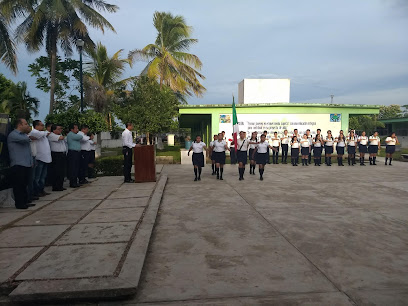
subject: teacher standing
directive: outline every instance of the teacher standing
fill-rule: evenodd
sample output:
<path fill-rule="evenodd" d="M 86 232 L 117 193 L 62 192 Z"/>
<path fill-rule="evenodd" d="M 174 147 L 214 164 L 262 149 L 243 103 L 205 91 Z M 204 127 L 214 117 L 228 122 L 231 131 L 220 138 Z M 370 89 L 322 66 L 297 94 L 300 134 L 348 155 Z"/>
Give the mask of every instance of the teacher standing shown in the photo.
<path fill-rule="evenodd" d="M 122 133 L 122 144 L 123 148 L 122 150 L 124 157 L 124 182 L 127 183 L 133 183 L 135 182 L 131 177 L 132 160 L 133 156 L 133 149 L 136 145 L 133 141 L 132 132 L 133 128 L 133 124 L 131 123 L 126 123 L 126 128 Z"/>

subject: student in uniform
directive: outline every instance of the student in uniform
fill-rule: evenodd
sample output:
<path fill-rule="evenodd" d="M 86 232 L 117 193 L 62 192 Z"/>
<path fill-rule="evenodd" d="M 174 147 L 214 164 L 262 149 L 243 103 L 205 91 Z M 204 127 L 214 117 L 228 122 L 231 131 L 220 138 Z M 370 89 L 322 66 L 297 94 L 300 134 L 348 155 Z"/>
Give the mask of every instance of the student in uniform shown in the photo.
<path fill-rule="evenodd" d="M 256 153 L 256 162 L 259 166 L 259 170 L 260 178 L 261 182 L 263 179 L 264 167 L 268 160 L 268 148 L 273 150 L 275 151 L 276 149 L 269 145 L 269 144 L 266 140 L 266 135 L 262 133 L 261 138 L 261 139 L 257 146 L 254 153 Z"/>
<path fill-rule="evenodd" d="M 252 132 L 251 137 L 249 141 L 250 142 L 249 146 L 249 150 L 250 168 L 250 174 L 251 174 L 255 175 L 256 161 L 255 154 L 255 150 L 257 146 L 258 141 L 257 140 L 257 134 L 256 132 Z"/>
<path fill-rule="evenodd" d="M 224 134 L 220 133 L 218 134 L 218 138 L 214 143 L 212 148 L 213 150 L 213 154 L 215 159 L 216 165 L 216 169 L 217 179 L 223 180 L 223 167 L 225 163 L 225 151 L 231 149 L 229 149 L 225 140 L 223 140 L 223 135 Z"/>
<path fill-rule="evenodd" d="M 277 132 L 274 132 L 274 135 L 272 139 L 272 147 L 276 149 L 276 150 L 277 151 L 273 150 L 273 164 L 278 164 L 278 160 L 279 150 L 280 140 Z"/>
<path fill-rule="evenodd" d="M 302 164 L 302 166 L 308 166 L 308 158 L 310 151 L 310 145 L 309 141 L 308 136 L 307 134 L 304 134 L 303 137 L 300 142 L 301 146 Z"/>
<path fill-rule="evenodd" d="M 268 146 L 267 151 L 267 164 L 270 164 L 270 151 Z M 265 135 L 265 139 L 267 142 L 268 137 L 267 135 L 267 131 L 265 130 L 262 135 Z"/>
<path fill-rule="evenodd" d="M 369 152 L 368 151 L 367 146 L 368 142 L 368 138 L 365 131 L 363 131 L 361 135 L 358 139 L 359 146 L 360 160 L 360 166 L 365 166 L 365 160 L 364 162 L 365 157 L 365 153 Z"/>
<path fill-rule="evenodd" d="M 232 133 L 232 137 L 233 138 L 229 139 L 230 155 L 230 161 L 232 165 L 235 165 L 237 162 L 237 158 L 235 150 L 234 135 L 234 133 Z"/>
<path fill-rule="evenodd" d="M 311 154 L 313 146 L 313 137 L 312 137 L 310 129 L 307 129 L 306 132 L 307 138 L 309 142 L 310 150 L 308 156 L 308 164 L 312 164 L 311 163 L 312 154 Z"/>
<path fill-rule="evenodd" d="M 385 165 L 387 165 L 388 158 L 389 160 L 389 165 L 393 165 L 391 164 L 392 160 L 392 156 L 395 151 L 395 146 L 397 142 L 398 144 L 398 140 L 396 136 L 395 132 L 392 132 L 390 136 L 386 138 L 385 143 L 386 141 L 386 152 Z"/>
<path fill-rule="evenodd" d="M 370 165 L 376 165 L 376 156 L 378 152 L 380 149 L 380 139 L 376 130 L 373 135 L 369 137 L 369 142 L 370 142 L 369 146 L 369 150 L 370 158 L 369 156 Z"/>
<path fill-rule="evenodd" d="M 325 144 L 325 162 L 327 166 L 331 166 L 331 154 L 333 153 L 333 149 L 334 139 L 330 130 L 328 130 L 327 133 L 326 139 L 324 140 Z"/>
<path fill-rule="evenodd" d="M 188 157 L 189 155 L 191 150 L 193 150 L 192 161 L 194 168 L 195 177 L 194 181 L 200 181 L 201 177 L 202 167 L 204 167 L 204 157 L 203 150 L 207 150 L 206 145 L 205 143 L 201 141 L 201 136 L 197 135 L 195 140 L 192 144 L 188 152 Z"/>
<path fill-rule="evenodd" d="M 287 164 L 287 157 L 288 153 L 289 139 L 288 130 L 284 130 L 284 134 L 281 138 L 282 155 L 282 164 Z"/>
<path fill-rule="evenodd" d="M 215 161 L 213 153 L 213 148 L 212 150 L 214 142 L 218 139 L 218 135 L 214 134 L 216 135 L 213 135 L 213 141 L 210 142 L 210 157 L 212 164 L 212 175 L 215 175 L 216 173 Z"/>
<path fill-rule="evenodd" d="M 336 137 L 335 143 L 337 144 L 336 147 L 337 156 L 338 166 L 344 166 L 343 161 L 344 151 L 345 153 L 346 142 L 345 137 L 343 133 L 340 133 L 339 137 L 337 139 Z"/>
<path fill-rule="evenodd" d="M 321 158 L 323 146 L 323 141 L 321 138 L 321 134 L 319 133 L 318 135 L 317 133 L 313 143 L 313 150 L 314 160 L 315 166 L 321 166 Z"/>
<path fill-rule="evenodd" d="M 239 175 L 239 181 L 244 180 L 245 166 L 247 164 L 248 158 L 248 150 L 250 142 L 246 139 L 246 134 L 244 131 L 240 131 L 240 137 L 237 141 L 237 159 L 239 166 L 238 165 Z"/>
<path fill-rule="evenodd" d="M 354 166 L 355 165 L 355 161 L 356 143 L 356 138 L 353 130 L 351 130 L 348 137 L 347 138 L 347 143 L 348 161 L 348 165 L 350 165 Z"/>
<path fill-rule="evenodd" d="M 298 136 L 293 136 L 291 142 L 291 160 L 292 166 L 298 166 L 299 148 L 299 143 L 297 137 Z"/>

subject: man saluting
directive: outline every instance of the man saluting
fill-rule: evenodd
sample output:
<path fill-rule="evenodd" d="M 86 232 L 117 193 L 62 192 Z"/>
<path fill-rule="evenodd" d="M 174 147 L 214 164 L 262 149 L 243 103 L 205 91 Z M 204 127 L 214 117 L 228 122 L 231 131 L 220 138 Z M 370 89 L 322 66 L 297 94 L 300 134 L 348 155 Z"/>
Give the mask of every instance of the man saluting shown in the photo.
<path fill-rule="evenodd" d="M 133 124 L 131 123 L 126 123 L 126 129 L 123 131 L 122 136 L 122 142 L 123 150 L 122 150 L 124 157 L 124 182 L 127 183 L 133 183 L 134 181 L 131 177 L 132 160 L 133 156 L 133 151 L 132 149 L 136 146 L 133 142 L 132 132 L 133 128 Z"/>

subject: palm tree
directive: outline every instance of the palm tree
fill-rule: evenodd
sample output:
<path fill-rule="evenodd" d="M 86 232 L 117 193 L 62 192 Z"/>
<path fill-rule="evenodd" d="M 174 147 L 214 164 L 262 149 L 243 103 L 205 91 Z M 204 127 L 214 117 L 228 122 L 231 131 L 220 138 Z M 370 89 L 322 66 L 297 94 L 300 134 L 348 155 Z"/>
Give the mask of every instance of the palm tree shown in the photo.
<path fill-rule="evenodd" d="M 76 40 L 81 38 L 85 43 L 85 50 L 90 50 L 95 46 L 89 35 L 87 24 L 104 32 L 105 27 L 115 32 L 113 27 L 98 11 L 116 12 L 119 7 L 109 4 L 102 0 L 2 0 L 1 6 L 3 10 L 9 18 L 13 18 L 24 17 L 23 22 L 17 27 L 16 34 L 25 44 L 29 52 L 38 52 L 44 45 L 51 62 L 50 77 L 50 102 L 49 113 L 53 113 L 56 72 L 56 64 L 58 48 L 64 51 L 66 56 L 72 55 Z"/>
<path fill-rule="evenodd" d="M 26 82 L 19 82 L 11 89 L 10 97 L 7 102 L 8 102 L 8 108 L 11 114 L 16 118 L 25 118 L 28 122 L 31 118 L 31 115 L 37 116 L 39 114 L 38 112 L 39 100 L 36 98 L 31 96 L 27 89 L 27 85 Z"/>
<path fill-rule="evenodd" d="M 15 49 L 15 44 L 10 37 L 8 23 L 6 19 L 0 10 L 0 59 L 15 75 L 18 69 L 17 66 L 17 59 Z"/>
<path fill-rule="evenodd" d="M 174 92 L 178 92 L 182 94 L 202 96 L 205 90 L 198 78 L 205 79 L 205 77 L 197 71 L 203 66 L 200 60 L 196 55 L 190 54 L 185 52 L 194 44 L 199 41 L 190 37 L 193 28 L 187 26 L 183 16 L 173 16 L 172 14 L 163 12 L 155 12 L 153 19 L 154 25 L 158 32 L 155 43 L 149 44 L 142 49 L 136 49 L 130 52 L 128 57 L 148 61 L 147 65 L 142 72 L 142 74 L 147 74 L 148 77 L 158 80 L 161 87 L 164 84 L 170 87 Z"/>

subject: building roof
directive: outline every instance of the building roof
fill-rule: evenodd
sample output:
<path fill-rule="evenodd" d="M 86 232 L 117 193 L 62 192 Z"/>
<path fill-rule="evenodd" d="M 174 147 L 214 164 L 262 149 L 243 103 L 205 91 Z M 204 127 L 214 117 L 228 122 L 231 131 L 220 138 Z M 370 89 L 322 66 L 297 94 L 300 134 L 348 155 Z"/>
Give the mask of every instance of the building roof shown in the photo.
<path fill-rule="evenodd" d="M 398 118 L 393 118 L 385 119 L 381 119 L 378 121 L 385 123 L 393 123 L 408 122 L 408 117 L 400 117 Z"/>
<path fill-rule="evenodd" d="M 328 104 L 310 103 L 295 103 L 289 102 L 291 103 L 277 103 L 255 104 L 236 104 L 236 108 L 240 108 L 263 107 L 283 107 L 281 106 L 288 107 L 318 107 L 339 108 L 356 108 L 375 109 L 379 109 L 382 105 L 377 105 L 355 104 L 334 104 L 326 103 Z M 190 105 L 181 105 L 178 107 L 182 109 L 195 108 L 228 108 L 232 106 L 231 104 L 212 104 L 198 105 L 194 105 L 188 104 Z"/>

